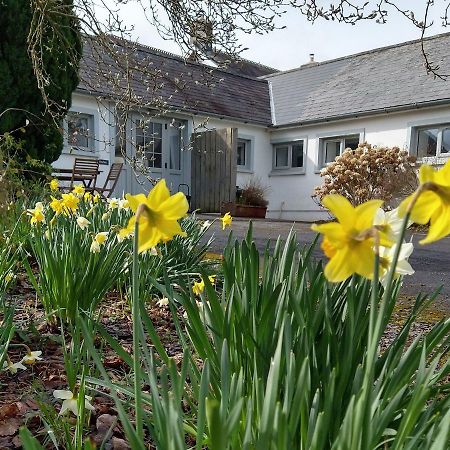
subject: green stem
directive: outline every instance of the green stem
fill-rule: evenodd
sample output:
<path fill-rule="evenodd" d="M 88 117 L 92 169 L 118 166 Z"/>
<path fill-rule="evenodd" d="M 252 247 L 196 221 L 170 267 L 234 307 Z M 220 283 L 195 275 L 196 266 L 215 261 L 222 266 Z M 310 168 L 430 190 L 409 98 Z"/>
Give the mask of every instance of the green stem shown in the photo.
<path fill-rule="evenodd" d="M 140 324 L 141 320 L 140 316 L 139 297 L 139 278 L 138 253 L 139 209 L 136 214 L 134 233 L 133 260 L 132 265 L 132 306 L 133 338 L 133 359 L 134 381 L 135 407 L 135 412 L 136 430 L 137 438 L 143 442 L 143 420 L 141 383 L 140 346 Z"/>

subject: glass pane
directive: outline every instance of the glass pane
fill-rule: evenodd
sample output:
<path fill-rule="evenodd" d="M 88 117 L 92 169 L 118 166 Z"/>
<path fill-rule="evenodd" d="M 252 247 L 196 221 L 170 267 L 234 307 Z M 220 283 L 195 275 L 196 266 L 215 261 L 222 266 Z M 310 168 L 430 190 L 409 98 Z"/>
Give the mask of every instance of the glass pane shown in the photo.
<path fill-rule="evenodd" d="M 275 150 L 275 166 L 278 167 L 287 167 L 288 165 L 288 148 L 287 146 L 283 146 L 281 147 L 276 147 Z"/>
<path fill-rule="evenodd" d="M 293 144 L 292 147 L 292 167 L 303 167 L 303 142 L 295 144 Z"/>
<path fill-rule="evenodd" d="M 88 136 L 89 132 L 89 122 L 88 117 L 82 117 L 74 115 L 69 115 L 67 119 L 68 127 L 68 141 L 69 145 L 77 146 L 87 148 L 89 147 L 89 140 Z"/>
<path fill-rule="evenodd" d="M 417 136 L 417 157 L 435 156 L 437 147 L 437 139 L 439 131 L 438 129 L 424 129 L 418 131 Z"/>
<path fill-rule="evenodd" d="M 162 139 L 152 139 L 146 144 L 148 147 L 148 151 L 146 152 L 148 161 L 148 166 L 155 168 L 162 168 Z"/>
<path fill-rule="evenodd" d="M 246 142 L 244 141 L 240 141 L 237 145 L 237 165 L 240 166 L 246 166 Z"/>
<path fill-rule="evenodd" d="M 326 164 L 334 161 L 336 157 L 340 155 L 340 151 L 341 141 L 339 140 L 337 141 L 325 141 L 325 148 L 324 163 Z"/>
<path fill-rule="evenodd" d="M 181 165 L 180 163 L 181 159 L 181 140 L 179 136 L 178 129 L 173 131 L 177 133 L 170 136 L 170 169 L 181 170 Z"/>
<path fill-rule="evenodd" d="M 152 139 L 153 138 L 157 139 L 162 137 L 162 124 L 158 123 L 153 123 L 152 135 Z"/>
<path fill-rule="evenodd" d="M 443 130 L 442 135 L 441 153 L 450 153 L 450 129 L 448 128 L 447 128 Z"/>
<path fill-rule="evenodd" d="M 348 137 L 344 139 L 344 149 L 348 149 L 349 148 L 353 150 L 354 150 L 358 147 L 359 143 L 359 138 L 358 136 L 354 136 L 352 137 Z"/>

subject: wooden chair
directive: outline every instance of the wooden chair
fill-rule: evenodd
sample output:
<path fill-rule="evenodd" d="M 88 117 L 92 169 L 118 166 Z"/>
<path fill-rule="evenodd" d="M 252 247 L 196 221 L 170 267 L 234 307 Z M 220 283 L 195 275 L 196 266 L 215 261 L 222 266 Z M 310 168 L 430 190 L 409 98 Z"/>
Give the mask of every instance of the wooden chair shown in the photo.
<path fill-rule="evenodd" d="M 70 184 L 70 188 L 73 188 L 74 182 L 81 181 L 84 186 L 86 191 L 91 192 L 95 190 L 96 186 L 97 176 L 99 172 L 99 160 L 90 158 L 75 158 Z"/>
<path fill-rule="evenodd" d="M 97 187 L 96 186 L 95 191 L 105 198 L 109 198 L 114 190 L 123 167 L 123 163 L 113 163 L 108 174 L 104 184 L 103 188 Z"/>

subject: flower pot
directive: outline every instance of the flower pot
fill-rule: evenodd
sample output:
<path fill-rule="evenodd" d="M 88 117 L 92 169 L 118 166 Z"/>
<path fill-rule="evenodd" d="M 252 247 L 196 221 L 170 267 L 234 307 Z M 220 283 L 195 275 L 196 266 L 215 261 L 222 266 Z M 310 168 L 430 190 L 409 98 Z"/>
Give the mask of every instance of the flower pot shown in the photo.
<path fill-rule="evenodd" d="M 247 205 L 232 202 L 222 203 L 221 214 L 224 214 L 228 212 L 233 216 L 236 217 L 261 218 L 265 218 L 267 209 L 267 207 Z"/>

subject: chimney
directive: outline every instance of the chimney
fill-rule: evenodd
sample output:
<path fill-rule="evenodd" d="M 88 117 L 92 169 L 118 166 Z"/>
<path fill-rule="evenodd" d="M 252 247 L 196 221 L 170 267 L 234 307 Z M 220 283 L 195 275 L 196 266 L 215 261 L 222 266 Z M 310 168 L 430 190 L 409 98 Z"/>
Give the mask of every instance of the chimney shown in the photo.
<path fill-rule="evenodd" d="M 309 63 L 313 63 L 315 62 L 314 57 L 315 56 L 314 53 L 310 53 L 309 55 L 310 59 Z"/>
<path fill-rule="evenodd" d="M 301 65 L 300 67 L 305 67 L 315 65 L 319 64 L 317 63 L 319 62 L 315 61 L 315 55 L 314 53 L 310 53 L 309 56 L 309 61 L 306 63 Z"/>

